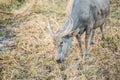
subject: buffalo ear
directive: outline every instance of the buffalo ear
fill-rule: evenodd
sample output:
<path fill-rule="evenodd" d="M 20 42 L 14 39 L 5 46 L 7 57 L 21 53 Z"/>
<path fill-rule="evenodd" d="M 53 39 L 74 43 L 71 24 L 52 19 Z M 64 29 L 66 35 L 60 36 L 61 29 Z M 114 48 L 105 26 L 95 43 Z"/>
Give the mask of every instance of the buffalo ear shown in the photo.
<path fill-rule="evenodd" d="M 69 34 L 62 37 L 69 37 L 67 38 L 74 36 L 76 36 L 80 31 L 80 29 L 78 27 L 76 30 L 69 32 Z"/>
<path fill-rule="evenodd" d="M 70 32 L 69 36 L 76 36 L 80 31 L 80 29 L 78 27 L 77 29 L 71 32 Z"/>

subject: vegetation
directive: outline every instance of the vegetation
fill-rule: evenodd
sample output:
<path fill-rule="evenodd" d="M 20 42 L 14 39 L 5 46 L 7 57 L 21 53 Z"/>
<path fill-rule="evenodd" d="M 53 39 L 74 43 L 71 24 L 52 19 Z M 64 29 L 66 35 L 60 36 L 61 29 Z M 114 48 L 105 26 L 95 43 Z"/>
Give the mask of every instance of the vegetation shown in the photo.
<path fill-rule="evenodd" d="M 119 80 L 120 78 L 120 4 L 120 0 L 111 0 L 111 17 L 107 22 L 105 31 L 106 35 L 105 34 L 106 40 L 102 42 L 101 37 L 100 31 L 98 28 L 96 31 L 95 44 L 91 47 L 90 51 L 91 57 L 87 59 L 84 59 L 80 57 L 79 52 L 78 45 L 76 40 L 74 40 L 72 49 L 71 50 L 71 54 L 67 57 L 65 62 L 60 64 L 57 64 L 55 60 L 55 55 L 56 57 L 54 45 L 52 43 L 52 39 L 47 29 L 47 19 L 49 16 L 52 22 L 56 21 L 58 22 L 60 26 L 62 26 L 64 22 L 66 17 L 65 15 L 65 11 L 68 0 L 0 0 L 0 80 Z M 58 28 L 56 24 L 52 23 L 54 30 L 57 30 Z M 84 34 L 83 37 L 83 45 L 84 43 Z M 54 1 L 58 1 L 59 2 L 54 2 Z"/>

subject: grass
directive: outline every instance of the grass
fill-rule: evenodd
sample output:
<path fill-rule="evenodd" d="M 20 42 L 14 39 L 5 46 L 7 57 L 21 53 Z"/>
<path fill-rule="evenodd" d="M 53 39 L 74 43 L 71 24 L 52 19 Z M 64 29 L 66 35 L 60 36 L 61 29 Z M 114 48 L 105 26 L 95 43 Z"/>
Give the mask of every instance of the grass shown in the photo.
<path fill-rule="evenodd" d="M 95 45 L 91 46 L 90 53 L 92 58 L 84 59 L 79 56 L 79 51 L 78 46 L 76 40 L 74 40 L 72 49 L 71 54 L 67 57 L 65 62 L 60 64 L 57 64 L 55 60 L 56 54 L 56 52 L 53 44 L 52 43 L 52 39 L 47 29 L 47 20 L 48 16 L 53 20 L 58 20 L 59 24 L 61 25 L 63 24 L 66 17 L 65 16 L 65 8 L 66 2 L 60 2 L 60 4 L 56 5 L 51 3 L 51 1 L 48 2 L 44 0 L 38 4 L 34 5 L 28 12 L 30 13 L 23 16 L 16 16 L 18 17 L 13 20 L 13 16 L 3 14 L 1 19 L 2 25 L 6 25 L 7 34 L 4 34 L 0 35 L 0 37 L 4 35 L 8 35 L 8 37 L 4 39 L 9 39 L 9 37 L 12 41 L 5 43 L 5 47 L 3 47 L 0 51 L 0 76 L 1 80 L 119 80 L 120 78 L 120 66 L 120 53 L 119 55 L 120 49 L 120 31 L 119 27 L 120 23 L 119 16 L 120 8 L 115 6 L 119 5 L 118 4 L 112 1 L 111 4 L 111 16 L 112 18 L 107 22 L 106 29 L 105 28 L 106 36 L 105 34 L 106 39 L 105 41 L 101 41 L 101 35 L 99 29 L 96 30 Z M 57 28 L 55 24 L 52 24 L 55 29 Z M 84 34 L 82 37 L 84 41 Z M 11 25 L 14 24 L 14 23 L 19 25 Z M 40 3 L 43 2 L 43 4 Z"/>
<path fill-rule="evenodd" d="M 4 10 L 5 11 L 10 11 L 16 9 L 17 9 L 23 5 L 25 1 L 26 0 L 0 0 L 0 9 Z"/>
<path fill-rule="evenodd" d="M 44 15 L 49 16 L 52 14 L 50 13 L 54 13 L 58 15 L 64 16 L 65 14 L 65 7 L 62 7 L 66 5 L 64 4 L 62 4 L 58 6 L 57 5 L 53 5 L 51 2 L 51 5 L 44 7 L 43 7 L 39 5 L 35 5 L 32 10 L 37 13 L 40 13 Z"/>

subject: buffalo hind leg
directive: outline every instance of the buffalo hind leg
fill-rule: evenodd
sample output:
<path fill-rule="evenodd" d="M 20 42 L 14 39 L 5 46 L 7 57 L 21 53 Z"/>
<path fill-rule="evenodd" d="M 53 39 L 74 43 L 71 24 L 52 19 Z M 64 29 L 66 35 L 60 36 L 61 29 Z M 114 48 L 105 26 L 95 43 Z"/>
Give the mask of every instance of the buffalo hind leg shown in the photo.
<path fill-rule="evenodd" d="M 101 26 L 100 25 L 100 29 L 102 34 L 102 40 L 105 40 L 105 34 L 103 30 L 104 24 Z"/>
<path fill-rule="evenodd" d="M 80 51 L 80 55 L 83 56 L 82 43 L 81 39 L 81 35 L 79 34 L 75 36 L 77 37 L 76 38 L 79 44 Z"/>
<path fill-rule="evenodd" d="M 92 34 L 90 44 L 93 45 L 94 43 L 95 31 L 94 29 L 92 32 Z"/>

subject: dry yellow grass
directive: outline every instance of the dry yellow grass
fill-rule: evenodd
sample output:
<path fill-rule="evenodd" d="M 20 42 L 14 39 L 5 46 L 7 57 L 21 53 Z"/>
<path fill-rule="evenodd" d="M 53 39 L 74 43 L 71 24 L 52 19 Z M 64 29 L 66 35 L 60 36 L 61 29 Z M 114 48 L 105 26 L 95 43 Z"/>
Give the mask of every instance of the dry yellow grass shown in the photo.
<path fill-rule="evenodd" d="M 120 17 L 119 19 L 120 12 L 120 8 L 115 6 L 115 2 L 112 6 L 111 10 L 111 14 L 112 18 L 107 22 L 106 29 L 105 28 L 106 36 L 105 34 L 106 39 L 105 41 L 101 41 L 101 35 L 99 30 L 98 28 L 96 32 L 95 43 L 91 48 L 90 51 L 91 57 L 87 59 L 84 59 L 79 56 L 79 51 L 78 46 L 76 40 L 74 40 L 72 49 L 71 50 L 71 54 L 67 57 L 65 62 L 60 64 L 57 64 L 55 60 L 55 55 L 56 57 L 54 45 L 52 43 L 52 39 L 47 29 L 47 16 L 52 15 L 49 17 L 53 20 L 56 19 L 60 23 L 61 27 L 64 22 L 65 18 L 64 16 L 65 14 L 66 13 L 61 11 L 65 9 L 60 6 L 56 6 L 55 4 L 48 5 L 50 4 L 46 3 L 45 4 L 45 0 L 42 1 L 44 2 L 39 4 L 41 4 L 39 7 L 41 7 L 40 10 L 37 5 L 33 8 L 36 10 L 29 10 L 30 14 L 25 15 L 21 17 L 17 17 L 16 20 L 13 20 L 15 24 L 13 27 L 6 27 L 8 33 L 4 35 L 7 35 L 11 37 L 9 37 L 12 41 L 13 42 L 10 41 L 6 43 L 4 48 L 0 52 L 0 78 L 3 80 L 119 80 L 120 78 Z M 54 7 L 60 7 L 60 12 L 55 9 L 57 8 L 52 8 L 55 10 L 51 10 L 51 6 Z M 53 25 L 55 30 L 57 29 L 56 24 L 51 24 Z M 52 12 L 46 12 L 47 9 Z M 60 4 L 66 5 L 66 3 L 62 3 Z M 84 34 L 83 36 L 82 35 L 84 41 Z M 39 11 L 36 13 L 37 9 Z M 62 12 L 61 14 L 59 13 Z"/>

